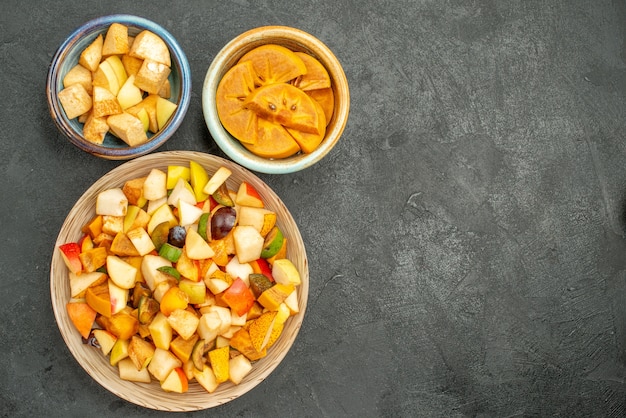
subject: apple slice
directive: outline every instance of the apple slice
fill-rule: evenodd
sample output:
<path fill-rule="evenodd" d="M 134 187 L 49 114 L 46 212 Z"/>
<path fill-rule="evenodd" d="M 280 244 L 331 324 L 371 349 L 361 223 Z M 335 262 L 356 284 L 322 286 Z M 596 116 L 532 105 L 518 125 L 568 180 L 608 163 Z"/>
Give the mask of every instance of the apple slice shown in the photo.
<path fill-rule="evenodd" d="M 233 173 L 228 168 L 221 166 L 211 177 L 205 186 L 203 192 L 209 195 L 212 195 L 228 178 Z"/>
<path fill-rule="evenodd" d="M 146 254 L 143 258 L 141 266 L 141 272 L 146 283 L 150 290 L 154 291 L 157 285 L 162 282 L 167 282 L 169 279 L 167 275 L 158 270 L 159 267 L 167 266 L 172 267 L 172 263 L 166 259 L 158 255 Z"/>
<path fill-rule="evenodd" d="M 135 79 L 135 75 L 129 75 L 126 81 L 121 87 L 117 95 L 117 99 L 121 107 L 125 110 L 139 103 L 143 100 L 142 92 L 134 83 Z"/>
<path fill-rule="evenodd" d="M 75 274 L 79 274 L 82 272 L 83 268 L 82 264 L 80 260 L 81 246 L 78 245 L 78 243 L 71 242 L 59 245 L 59 250 L 63 259 L 65 264 L 71 273 Z M 72 295 L 73 298 L 77 296 Z"/>
<path fill-rule="evenodd" d="M 238 385 L 252 369 L 252 365 L 250 361 L 242 354 L 236 356 L 229 360 L 229 378 L 234 384 Z"/>
<path fill-rule="evenodd" d="M 195 281 L 188 279 L 182 278 L 179 283 L 179 288 L 187 294 L 188 298 L 190 304 L 203 304 L 206 299 L 206 286 L 203 280 Z"/>
<path fill-rule="evenodd" d="M 193 370 L 193 376 L 196 380 L 208 393 L 212 393 L 216 390 L 219 385 L 216 379 L 215 375 L 210 367 L 205 364 L 203 367 L 202 372 L 194 367 Z"/>
<path fill-rule="evenodd" d="M 144 383 L 150 383 L 152 379 L 146 367 L 138 370 L 133 362 L 130 358 L 124 358 L 117 363 L 119 375 L 122 380 Z"/>
<path fill-rule="evenodd" d="M 276 213 L 270 210 L 263 208 L 252 207 L 246 206 L 242 206 L 239 211 L 238 222 L 239 225 L 246 225 L 253 226 L 263 237 L 267 234 L 275 224 L 277 218 Z"/>
<path fill-rule="evenodd" d="M 210 341 L 214 340 L 218 336 L 220 328 L 222 323 L 219 313 L 216 311 L 204 312 L 200 318 L 200 320 L 197 329 L 198 334 L 203 340 Z"/>
<path fill-rule="evenodd" d="M 156 106 L 157 124 L 159 130 L 163 129 L 176 109 L 177 109 L 178 105 L 170 101 L 159 96 L 157 99 Z"/>
<path fill-rule="evenodd" d="M 177 206 L 181 200 L 186 202 L 194 206 L 197 202 L 192 186 L 184 179 L 181 176 L 176 182 L 176 183 L 168 197 L 168 204 L 173 206 Z M 169 174 L 168 176 L 168 183 L 169 181 Z"/>
<path fill-rule="evenodd" d="M 122 339 L 118 338 L 115 343 L 111 350 L 110 354 L 109 361 L 112 366 L 116 366 L 121 360 L 128 358 L 128 354 L 129 340 Z"/>
<path fill-rule="evenodd" d="M 251 264 L 248 262 L 243 263 L 240 261 L 238 256 L 234 256 L 228 263 L 225 267 L 225 271 L 233 277 L 242 279 L 246 286 L 249 286 L 249 275 L 255 272 Z"/>
<path fill-rule="evenodd" d="M 103 355 L 107 356 L 111 351 L 114 345 L 117 340 L 117 337 L 108 331 L 101 329 L 94 329 L 93 333 L 102 351 Z"/>
<path fill-rule="evenodd" d="M 196 314 L 188 310 L 184 309 L 174 309 L 167 318 L 170 325 L 174 331 L 185 339 L 191 338 L 196 332 L 199 323 L 199 319 Z"/>
<path fill-rule="evenodd" d="M 171 228 L 178 225 L 178 220 L 174 214 L 170 206 L 163 202 L 163 204 L 151 214 L 151 218 L 147 226 L 147 233 L 152 234 L 156 227 L 161 224 L 166 223 Z"/>
<path fill-rule="evenodd" d="M 297 290 L 295 290 L 292 292 L 285 298 L 283 303 L 287 306 L 290 311 L 290 314 L 293 315 L 297 314 L 299 311 L 298 297 L 298 293 Z"/>
<path fill-rule="evenodd" d="M 116 285 L 123 289 L 131 289 L 134 285 L 137 272 L 137 268 L 127 263 L 119 257 L 114 255 L 109 255 L 106 262 L 108 275 Z"/>
<path fill-rule="evenodd" d="M 113 55 L 106 58 L 105 61 L 107 61 L 111 67 L 118 81 L 120 88 L 127 82 L 128 76 L 121 60 L 119 56 Z"/>
<path fill-rule="evenodd" d="M 118 78 L 114 69 L 109 61 L 104 60 L 99 64 L 98 69 L 94 72 L 93 85 L 94 87 L 98 86 L 107 90 L 114 96 L 117 95 L 121 86 L 120 85 Z"/>
<path fill-rule="evenodd" d="M 273 262 L 272 268 L 272 275 L 277 283 L 286 284 L 301 285 L 301 280 L 300 273 L 292 262 L 288 259 L 278 259 Z"/>
<path fill-rule="evenodd" d="M 128 301 L 128 297 L 129 293 L 127 289 L 124 289 L 116 285 L 112 280 L 108 280 L 109 296 L 111 307 L 111 314 L 113 315 L 120 312 L 126 308 Z"/>
<path fill-rule="evenodd" d="M 71 272 L 69 274 L 70 290 L 70 294 L 72 298 L 83 298 L 85 295 L 86 289 L 92 286 L 94 286 L 105 282 L 107 278 L 107 274 L 100 272 L 83 272 L 82 274 L 78 274 Z"/>
<path fill-rule="evenodd" d="M 261 235 L 253 226 L 241 225 L 237 225 L 233 230 L 233 236 L 236 253 L 240 263 L 247 263 L 255 260 L 259 258 L 263 248 L 264 239 Z"/>
<path fill-rule="evenodd" d="M 146 199 L 151 200 L 156 200 L 167 196 L 167 177 L 166 173 L 158 169 L 152 169 L 146 178 L 144 182 L 143 191 L 143 195 Z"/>
<path fill-rule="evenodd" d="M 210 246 L 200 235 L 195 229 L 189 228 L 187 232 L 185 243 L 185 250 L 189 259 L 196 260 L 201 260 L 210 258 L 216 255 L 214 251 Z"/>
<path fill-rule="evenodd" d="M 102 191 L 98 195 L 96 201 L 96 215 L 126 216 L 128 204 L 128 200 L 121 188 L 113 188 Z"/>
<path fill-rule="evenodd" d="M 156 101 L 157 95 L 152 94 L 145 97 L 141 102 L 136 105 L 126 109 L 126 112 L 136 115 L 143 109 L 146 113 L 148 118 L 148 130 L 153 133 L 158 132 L 158 128 L 156 116 Z"/>
<path fill-rule="evenodd" d="M 170 351 L 157 347 L 148 367 L 148 371 L 159 381 L 163 381 L 167 378 L 171 371 L 178 367 L 182 367 L 182 362 L 173 354 Z"/>
<path fill-rule="evenodd" d="M 173 331 L 168 321 L 166 316 L 159 312 L 156 315 L 148 327 L 152 340 L 155 345 L 158 349 L 168 350 L 170 346 L 172 339 L 173 335 Z"/>
<path fill-rule="evenodd" d="M 180 200 L 178 204 L 179 224 L 182 226 L 188 226 L 196 223 L 200 217 L 203 213 L 202 208 L 182 200 Z"/>
<path fill-rule="evenodd" d="M 239 188 L 236 196 L 235 201 L 238 205 L 262 208 L 264 207 L 264 203 L 261 198 L 257 190 L 249 183 L 243 180 Z"/>
<path fill-rule="evenodd" d="M 135 247 L 139 253 L 139 255 L 143 256 L 155 250 L 155 246 L 150 236 L 147 232 L 143 227 L 139 227 L 131 230 L 126 233 L 128 237 Z"/>
<path fill-rule="evenodd" d="M 161 384 L 161 387 L 165 392 L 183 393 L 187 392 L 188 388 L 188 380 L 186 375 L 181 367 L 177 367 L 171 371 L 165 379 Z"/>

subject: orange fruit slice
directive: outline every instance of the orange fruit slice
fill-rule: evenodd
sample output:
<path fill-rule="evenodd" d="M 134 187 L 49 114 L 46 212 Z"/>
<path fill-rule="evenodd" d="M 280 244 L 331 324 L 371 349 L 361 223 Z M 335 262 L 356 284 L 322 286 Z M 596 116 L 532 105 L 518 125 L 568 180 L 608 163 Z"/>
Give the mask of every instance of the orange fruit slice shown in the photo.
<path fill-rule="evenodd" d="M 257 118 L 254 112 L 244 107 L 245 100 L 255 88 L 254 83 L 254 71 L 251 62 L 247 61 L 236 65 L 227 71 L 220 81 L 216 91 L 216 104 L 218 116 L 225 129 L 239 141 L 253 144 L 256 140 L 256 122 Z"/>
<path fill-rule="evenodd" d="M 302 59 L 289 49 L 279 45 L 271 44 L 267 44 L 255 48 L 242 56 L 238 62 L 251 61 L 256 77 L 255 82 L 257 86 L 261 86 L 276 83 L 281 83 L 289 81 L 301 75 L 306 73 L 307 69 Z"/>
<path fill-rule="evenodd" d="M 299 145 L 282 125 L 260 118 L 258 118 L 257 140 L 255 144 L 245 143 L 241 142 L 243 146 L 253 153 L 261 157 L 278 159 L 288 157 L 293 155 L 300 151 Z"/>
<path fill-rule="evenodd" d="M 305 132 L 315 134 L 321 134 L 319 120 L 319 115 L 313 99 L 298 88 L 286 83 L 280 83 L 263 86 L 256 89 L 245 99 L 244 106 L 255 113 L 260 117 L 284 126 Z"/>
<path fill-rule="evenodd" d="M 323 140 L 326 132 L 326 122 L 323 109 L 322 109 L 321 105 L 314 101 L 319 116 L 320 134 L 316 134 L 308 133 L 289 128 L 286 129 L 299 145 L 302 152 L 307 154 L 313 152 Z"/>
<path fill-rule="evenodd" d="M 326 125 L 328 125 L 333 115 L 334 109 L 334 94 L 331 88 L 326 88 L 322 89 L 310 90 L 305 92 L 311 97 L 318 103 L 319 103 L 324 111 L 326 121 Z"/>
<path fill-rule="evenodd" d="M 302 52 L 295 52 L 296 55 L 301 58 L 305 65 L 306 69 L 306 73 L 296 78 L 292 81 L 293 85 L 305 91 L 325 88 L 329 88 L 331 85 L 330 77 L 325 67 L 316 59 L 310 55 Z"/>

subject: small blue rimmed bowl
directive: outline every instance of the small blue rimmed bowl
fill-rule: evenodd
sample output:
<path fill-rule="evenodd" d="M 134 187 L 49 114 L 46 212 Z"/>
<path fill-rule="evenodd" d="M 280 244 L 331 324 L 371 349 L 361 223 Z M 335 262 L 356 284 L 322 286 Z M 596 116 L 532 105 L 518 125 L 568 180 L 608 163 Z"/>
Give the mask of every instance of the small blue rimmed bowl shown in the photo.
<path fill-rule="evenodd" d="M 101 158 L 113 160 L 126 160 L 147 154 L 163 145 L 175 132 L 182 122 L 189 106 L 191 90 L 191 73 L 188 61 L 184 52 L 174 37 L 161 26 L 147 19 L 131 15 L 117 14 L 97 18 L 89 21 L 74 31 L 58 48 L 51 62 L 47 76 L 46 91 L 49 110 L 53 120 L 58 128 L 69 140 L 73 144 L 84 151 Z M 127 26 L 129 35 L 134 36 L 144 30 L 149 30 L 159 36 L 169 48 L 171 59 L 171 71 L 169 78 L 171 89 L 171 96 L 169 100 L 177 104 L 177 108 L 167 124 L 158 133 L 152 134 L 148 132 L 149 142 L 131 147 L 111 134 L 107 134 L 102 144 L 96 144 L 85 139 L 82 133 L 83 125 L 76 118 L 69 120 L 58 98 L 58 94 L 63 88 L 63 79 L 69 70 L 77 64 L 81 53 L 99 34 L 105 35 L 112 23 L 119 23 Z"/>

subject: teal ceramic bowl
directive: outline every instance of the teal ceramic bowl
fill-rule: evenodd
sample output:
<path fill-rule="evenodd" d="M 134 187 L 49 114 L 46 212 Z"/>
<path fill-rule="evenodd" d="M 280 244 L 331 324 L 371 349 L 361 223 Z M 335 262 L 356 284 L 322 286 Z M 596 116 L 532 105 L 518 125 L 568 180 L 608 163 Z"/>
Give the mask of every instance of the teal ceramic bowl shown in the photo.
<path fill-rule="evenodd" d="M 182 122 L 189 106 L 191 91 L 191 73 L 188 61 L 184 52 L 174 37 L 161 26 L 147 19 L 131 15 L 117 14 L 96 18 L 86 23 L 77 29 L 62 43 L 53 56 L 47 76 L 46 91 L 48 105 L 51 117 L 58 128 L 69 140 L 73 144 L 84 151 L 101 158 L 113 160 L 126 160 L 146 154 L 158 148 L 171 138 Z M 165 127 L 155 134 L 148 133 L 149 141 L 143 144 L 131 147 L 111 134 L 107 134 L 102 145 L 95 144 L 85 139 L 82 134 L 82 124 L 76 119 L 68 119 L 58 99 L 58 94 L 63 88 L 63 78 L 71 68 L 77 64 L 81 53 L 100 33 L 104 35 L 112 23 L 119 23 L 128 26 L 129 35 L 135 35 L 144 30 L 150 30 L 164 40 L 169 49 L 172 63 L 169 78 L 171 89 L 171 101 L 177 104 L 177 109 Z"/>
<path fill-rule="evenodd" d="M 310 34 L 298 29 L 284 26 L 266 26 L 249 30 L 236 37 L 223 47 L 213 60 L 205 76 L 202 93 L 202 103 L 205 122 L 215 142 L 226 155 L 239 164 L 253 171 L 270 174 L 284 174 L 296 172 L 308 168 L 324 158 L 338 142 L 347 123 L 350 105 L 350 96 L 347 78 L 339 61 L 330 49 L 320 40 Z M 222 77 L 246 52 L 265 44 L 276 44 L 284 46 L 294 51 L 304 52 L 318 59 L 324 66 L 329 74 L 334 97 L 334 106 L 333 113 L 327 126 L 325 136 L 321 144 L 311 154 L 299 153 L 291 157 L 276 159 L 260 157 L 249 151 L 223 127 L 219 118 L 216 105 L 216 91 Z"/>

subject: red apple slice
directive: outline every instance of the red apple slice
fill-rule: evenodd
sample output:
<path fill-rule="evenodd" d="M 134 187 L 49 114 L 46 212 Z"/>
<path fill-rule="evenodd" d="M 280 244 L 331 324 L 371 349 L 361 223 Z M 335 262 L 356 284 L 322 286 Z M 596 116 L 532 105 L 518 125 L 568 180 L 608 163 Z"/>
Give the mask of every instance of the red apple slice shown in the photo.
<path fill-rule="evenodd" d="M 77 243 L 71 242 L 70 243 L 66 243 L 59 246 L 60 251 L 63 259 L 70 272 L 75 274 L 79 274 L 83 271 L 83 267 L 79 257 L 81 251 L 81 247 Z"/>
<path fill-rule="evenodd" d="M 242 181 L 237 193 L 235 201 L 238 205 L 262 208 L 265 206 L 257 190 L 249 183 L 245 181 Z"/>

